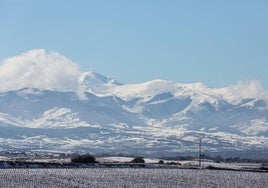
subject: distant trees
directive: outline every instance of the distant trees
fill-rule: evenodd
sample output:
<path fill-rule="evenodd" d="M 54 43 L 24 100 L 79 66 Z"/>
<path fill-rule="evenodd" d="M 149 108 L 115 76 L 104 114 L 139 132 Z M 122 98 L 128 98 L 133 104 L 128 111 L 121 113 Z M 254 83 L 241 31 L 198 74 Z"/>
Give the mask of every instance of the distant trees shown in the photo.
<path fill-rule="evenodd" d="M 130 162 L 135 163 L 145 163 L 145 161 L 143 157 L 136 157 Z"/>
<path fill-rule="evenodd" d="M 87 154 L 77 155 L 73 156 L 71 159 L 72 162 L 75 163 L 97 163 L 97 162 L 94 156 L 88 153 Z"/>
<path fill-rule="evenodd" d="M 268 163 L 266 164 L 267 163 L 263 163 L 260 168 L 260 170 L 264 170 L 268 171 Z"/>

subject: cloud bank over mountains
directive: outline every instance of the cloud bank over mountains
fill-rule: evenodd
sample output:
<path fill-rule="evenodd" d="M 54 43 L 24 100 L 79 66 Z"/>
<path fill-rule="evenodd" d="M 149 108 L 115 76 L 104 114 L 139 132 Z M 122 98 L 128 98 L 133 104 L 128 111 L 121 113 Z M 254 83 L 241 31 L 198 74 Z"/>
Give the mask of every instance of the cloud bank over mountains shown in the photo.
<path fill-rule="evenodd" d="M 253 80 L 249 81 L 238 81 L 238 83 L 236 85 L 230 86 L 226 88 L 228 94 L 231 100 L 237 100 L 237 97 L 244 99 L 249 98 L 262 98 L 268 100 L 267 96 L 268 96 L 266 92 L 264 90 L 260 81 L 258 80 Z"/>
<path fill-rule="evenodd" d="M 3 60 L 0 65 L 0 91 L 15 90 L 28 87 L 35 88 L 43 89 L 64 90 L 62 91 L 71 90 L 75 90 L 78 88 L 78 84 L 77 80 L 81 72 L 78 65 L 74 63 L 70 60 L 56 52 L 47 52 L 43 49 L 35 49 L 37 50 L 32 50 L 17 56 L 16 56 Z"/>
<path fill-rule="evenodd" d="M 20 55 L 4 59 L 0 64 L 0 91 L 16 90 L 27 87 L 32 88 L 47 89 L 61 91 L 75 91 L 79 94 L 83 93 L 83 89 L 90 89 L 91 84 L 92 88 L 98 91 L 102 91 L 104 94 L 106 88 L 116 87 L 120 87 L 120 85 L 116 84 L 116 81 L 111 79 L 105 80 L 107 78 L 96 73 L 88 72 L 87 73 L 83 72 L 79 69 L 79 65 L 73 62 L 72 61 L 56 52 L 47 52 L 43 49 L 34 49 Z M 254 80 L 246 82 L 240 81 L 235 85 L 224 88 L 214 89 L 212 90 L 218 94 L 222 94 L 230 100 L 234 101 L 243 98 L 267 98 L 267 94 L 263 89 L 260 81 Z M 81 87 L 81 80 L 85 81 L 84 76 L 90 77 L 91 81 L 87 81 L 89 88 Z M 94 84 L 98 85 L 98 89 Z"/>

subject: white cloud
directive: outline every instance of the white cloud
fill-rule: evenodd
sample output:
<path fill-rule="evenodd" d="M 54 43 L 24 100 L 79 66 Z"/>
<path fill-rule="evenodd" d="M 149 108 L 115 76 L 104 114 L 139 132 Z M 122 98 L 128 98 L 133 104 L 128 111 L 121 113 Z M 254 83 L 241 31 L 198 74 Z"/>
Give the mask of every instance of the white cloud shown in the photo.
<path fill-rule="evenodd" d="M 223 94 L 224 94 L 224 98 L 229 101 L 233 101 L 239 103 L 242 99 L 255 98 L 261 98 L 266 100 L 267 98 L 267 93 L 263 88 L 261 82 L 258 80 L 252 80 L 250 81 L 237 81 L 239 82 L 235 85 L 220 89 L 219 91 Z"/>
<path fill-rule="evenodd" d="M 243 98 L 256 98 L 261 97 L 264 93 L 264 91 L 261 82 L 258 80 L 253 80 L 249 81 L 239 81 L 236 85 L 229 87 L 229 88 L 234 95 L 241 96 Z"/>
<path fill-rule="evenodd" d="M 63 56 L 55 52 L 47 52 L 41 48 L 36 50 L 32 50 L 15 57 L 8 58 L 2 61 L 0 65 L 0 91 L 12 90 L 16 90 L 22 88 L 30 87 L 32 88 L 61 90 L 77 90 L 79 86 L 78 85 L 78 79 L 81 72 L 79 69 L 78 65 L 74 63 L 70 60 Z"/>

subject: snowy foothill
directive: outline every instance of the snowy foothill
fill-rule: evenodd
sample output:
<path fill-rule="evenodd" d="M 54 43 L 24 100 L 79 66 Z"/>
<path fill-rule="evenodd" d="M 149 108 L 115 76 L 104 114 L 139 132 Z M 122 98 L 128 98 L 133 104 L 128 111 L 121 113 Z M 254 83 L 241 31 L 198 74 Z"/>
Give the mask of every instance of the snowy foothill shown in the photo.
<path fill-rule="evenodd" d="M 245 170 L 245 169 L 249 170 L 249 169 L 253 170 L 261 168 L 262 164 L 260 163 L 239 163 L 231 162 L 233 163 L 221 162 L 216 162 L 212 160 L 206 159 L 202 159 L 201 162 L 201 168 L 208 168 L 212 167 L 220 169 L 233 170 Z M 200 168 L 198 159 L 194 160 L 171 160 L 152 158 L 143 158 L 145 162 L 144 164 L 159 164 L 159 161 L 163 161 L 162 165 L 166 164 L 167 165 L 174 165 L 178 167 L 179 168 L 191 168 L 195 167 L 196 168 Z M 118 164 L 130 163 L 135 158 L 133 157 L 122 157 L 118 156 L 114 157 L 110 156 L 112 157 L 99 157 L 98 156 L 97 161 L 101 163 L 115 163 L 113 164 L 120 163 Z"/>

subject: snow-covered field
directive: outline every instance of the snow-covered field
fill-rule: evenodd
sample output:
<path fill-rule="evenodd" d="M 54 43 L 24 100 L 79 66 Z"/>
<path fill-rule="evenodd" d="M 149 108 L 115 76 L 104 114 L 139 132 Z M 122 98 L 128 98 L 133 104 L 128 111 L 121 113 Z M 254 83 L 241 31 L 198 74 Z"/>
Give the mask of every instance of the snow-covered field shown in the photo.
<path fill-rule="evenodd" d="M 65 187 L 63 188 L 72 187 L 131 187 L 151 187 L 155 188 L 160 187 L 166 187 L 170 188 L 175 187 L 248 187 L 252 188 L 257 187 L 263 188 L 268 186 L 268 173 L 241 172 L 231 171 L 206 170 L 204 169 L 200 170 L 186 169 L 155 169 L 133 168 L 86 168 L 82 169 L 0 169 L 0 183 L 1 187 Z"/>

